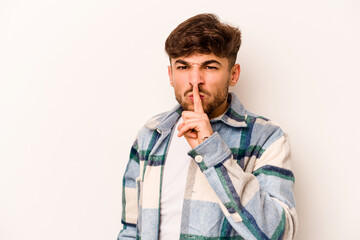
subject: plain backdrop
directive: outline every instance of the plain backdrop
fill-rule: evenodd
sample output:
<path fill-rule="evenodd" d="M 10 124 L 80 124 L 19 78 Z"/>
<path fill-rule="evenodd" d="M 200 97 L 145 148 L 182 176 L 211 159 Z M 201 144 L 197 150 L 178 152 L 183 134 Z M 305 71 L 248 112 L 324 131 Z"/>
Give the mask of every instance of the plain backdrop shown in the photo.
<path fill-rule="evenodd" d="M 207 12 L 216 13 L 222 20 L 240 28 L 243 35 L 243 43 L 238 56 L 242 71 L 238 85 L 232 89 L 250 111 L 266 116 L 282 126 L 290 134 L 294 172 L 296 177 L 295 193 L 300 224 L 297 239 L 303 240 L 316 239 L 360 239 L 359 222 L 360 183 L 359 170 L 359 108 L 360 4 L 357 0 L 250 1 L 232 0 L 224 1 L 202 0 L 164 1 L 80 0 L 0 0 L 0 240 L 26 239 L 37 240 L 115 239 L 121 227 L 121 197 L 122 177 L 128 158 L 130 148 L 138 130 L 149 117 L 172 108 L 175 102 L 167 75 L 168 59 L 164 50 L 164 43 L 167 36 L 179 23 L 196 14 Z"/>

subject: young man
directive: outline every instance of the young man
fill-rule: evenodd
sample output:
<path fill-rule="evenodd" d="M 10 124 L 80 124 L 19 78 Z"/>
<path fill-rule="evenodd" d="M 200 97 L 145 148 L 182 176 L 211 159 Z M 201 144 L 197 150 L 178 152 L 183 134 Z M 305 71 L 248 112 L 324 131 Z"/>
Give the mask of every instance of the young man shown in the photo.
<path fill-rule="evenodd" d="M 171 33 L 166 41 L 165 47 L 170 59 L 168 72 L 178 105 L 168 112 L 159 115 L 149 120 L 141 130 L 131 150 L 130 157 L 123 179 L 123 204 L 122 217 L 123 229 L 120 233 L 118 239 L 159 239 L 163 240 L 182 239 L 294 239 L 297 223 L 293 191 L 294 178 L 291 168 L 289 146 L 287 135 L 276 125 L 264 118 L 246 111 L 236 96 L 228 92 L 229 86 L 236 86 L 240 72 L 240 67 L 235 61 L 241 42 L 240 33 L 238 29 L 222 23 L 212 14 L 200 14 L 189 19 L 182 23 Z"/>

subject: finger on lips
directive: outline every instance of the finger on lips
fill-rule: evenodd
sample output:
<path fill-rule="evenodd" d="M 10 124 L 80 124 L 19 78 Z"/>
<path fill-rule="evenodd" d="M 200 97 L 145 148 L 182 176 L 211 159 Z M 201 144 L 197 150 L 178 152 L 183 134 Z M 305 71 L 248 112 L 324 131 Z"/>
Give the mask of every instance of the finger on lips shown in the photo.
<path fill-rule="evenodd" d="M 194 84 L 193 87 L 193 92 L 194 108 L 194 112 L 198 113 L 202 113 L 204 112 L 203 109 L 202 103 L 199 93 L 198 85 L 196 84 Z"/>
<path fill-rule="evenodd" d="M 199 89 L 197 84 L 195 84 L 194 83 L 192 95 L 193 94 L 194 107 L 194 111 L 183 111 L 182 113 L 183 121 L 185 121 L 178 126 L 178 131 L 179 131 L 177 135 L 178 137 L 185 136 L 189 138 L 197 138 L 198 136 L 197 132 L 194 129 L 198 127 L 200 122 L 204 120 L 204 109 L 203 111 L 202 101 L 199 93 Z"/>
<path fill-rule="evenodd" d="M 204 116 L 204 113 L 200 113 L 191 111 L 183 111 L 182 114 L 183 119 L 187 119 L 191 118 L 202 117 Z"/>

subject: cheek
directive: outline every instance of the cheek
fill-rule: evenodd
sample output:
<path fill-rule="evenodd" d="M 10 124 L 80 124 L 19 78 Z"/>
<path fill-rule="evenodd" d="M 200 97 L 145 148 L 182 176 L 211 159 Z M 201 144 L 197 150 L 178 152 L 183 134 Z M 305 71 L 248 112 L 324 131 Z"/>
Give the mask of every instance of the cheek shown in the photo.
<path fill-rule="evenodd" d="M 224 80 L 229 78 L 229 75 L 223 72 L 219 72 L 221 71 L 217 72 L 205 72 L 204 75 L 204 79 L 209 83 L 217 84 L 223 82 Z"/>
<path fill-rule="evenodd" d="M 178 84 L 174 83 L 173 87 L 175 95 L 178 95 L 176 96 L 181 97 L 183 94 L 183 89 Z"/>
<path fill-rule="evenodd" d="M 173 78 L 172 85 L 176 91 L 182 91 L 183 88 L 184 90 L 185 85 L 185 81 L 184 81 L 181 79 L 177 78 Z"/>
<path fill-rule="evenodd" d="M 173 82 L 173 85 L 172 85 L 175 90 L 177 91 L 179 88 L 179 84 L 177 82 Z"/>

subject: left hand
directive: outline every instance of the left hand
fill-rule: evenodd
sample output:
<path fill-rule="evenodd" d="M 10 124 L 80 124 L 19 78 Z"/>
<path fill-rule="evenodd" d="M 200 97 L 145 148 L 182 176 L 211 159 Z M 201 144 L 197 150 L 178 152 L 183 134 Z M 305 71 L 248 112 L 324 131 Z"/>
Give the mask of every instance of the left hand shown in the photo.
<path fill-rule="evenodd" d="M 184 122 L 179 125 L 178 128 L 179 132 L 177 136 L 179 137 L 184 136 L 187 141 L 192 148 L 194 148 L 204 141 L 206 137 L 210 137 L 213 133 L 209 119 L 207 114 L 204 112 L 201 99 L 199 93 L 198 85 L 194 83 L 193 90 L 194 111 L 182 111 L 182 115 Z"/>

